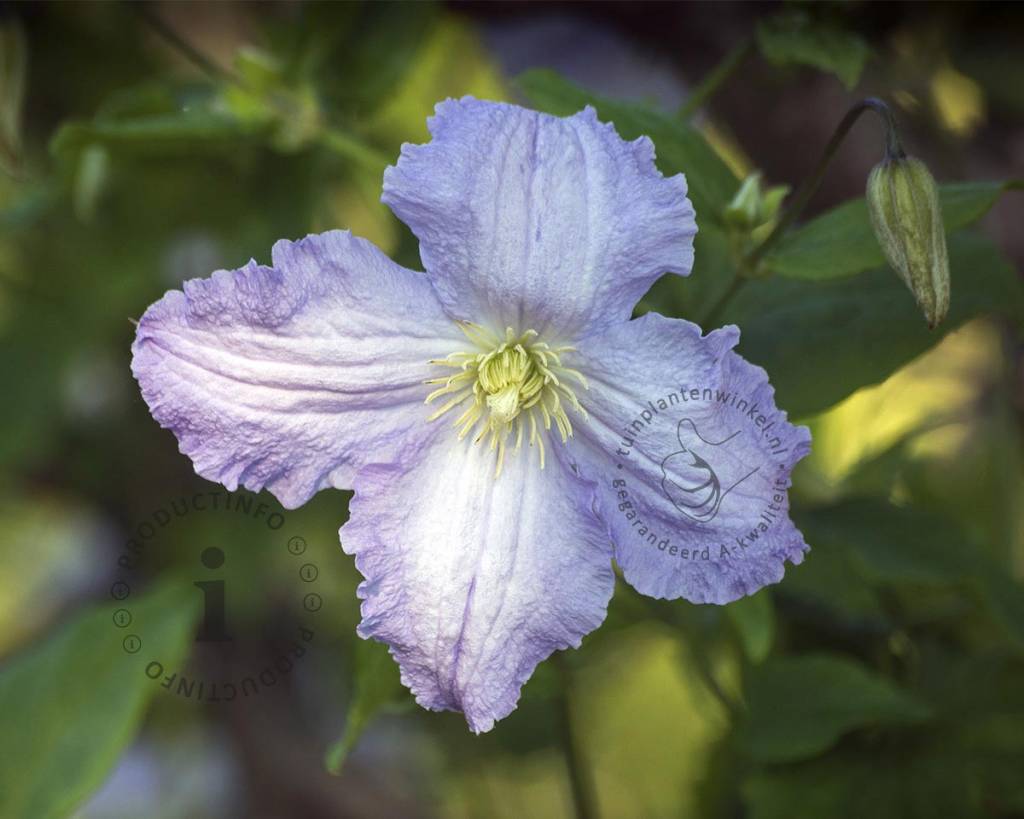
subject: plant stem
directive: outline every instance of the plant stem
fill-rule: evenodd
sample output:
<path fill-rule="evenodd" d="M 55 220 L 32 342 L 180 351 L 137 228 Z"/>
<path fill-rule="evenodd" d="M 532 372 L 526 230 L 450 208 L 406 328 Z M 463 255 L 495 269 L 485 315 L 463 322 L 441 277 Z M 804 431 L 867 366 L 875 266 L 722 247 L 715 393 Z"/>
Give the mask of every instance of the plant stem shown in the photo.
<path fill-rule="evenodd" d="M 885 130 L 886 161 L 901 158 L 905 156 L 898 134 L 892 112 L 886 103 L 876 98 L 867 98 L 855 104 L 839 123 L 812 174 L 804 180 L 782 217 L 767 238 L 747 258 L 745 268 L 754 272 L 767 253 L 782 237 L 802 211 L 819 188 L 827 169 L 843 140 L 862 113 L 869 109 L 883 118 Z"/>
<path fill-rule="evenodd" d="M 244 80 L 232 72 L 221 67 L 183 38 L 169 26 L 145 3 L 133 3 L 132 7 L 150 27 L 183 55 L 212 78 L 248 90 Z M 357 138 L 325 122 L 320 128 L 318 135 L 319 143 L 340 156 L 358 163 L 373 171 L 381 172 L 389 163 L 389 158 Z"/>
<path fill-rule="evenodd" d="M 178 51 L 200 69 L 214 78 L 241 85 L 240 79 L 231 72 L 218 65 L 181 36 L 170 26 L 145 2 L 130 3 L 132 8 L 142 19 L 149 26 L 170 45 Z"/>
<path fill-rule="evenodd" d="M 677 116 L 683 120 L 687 120 L 698 110 L 704 106 L 707 102 L 736 71 L 753 49 L 753 39 L 749 37 L 728 52 L 718 65 L 699 83 L 679 110 Z"/>
<path fill-rule="evenodd" d="M 574 728 L 573 705 L 573 694 L 574 688 L 570 671 L 561 653 L 557 653 L 553 659 L 561 677 L 560 716 L 561 741 L 571 790 L 575 815 L 577 819 L 598 819 L 599 815 L 594 784 L 590 771 L 578 742 Z"/>
<path fill-rule="evenodd" d="M 391 160 L 386 156 L 360 140 L 344 132 L 332 127 L 325 126 L 320 129 L 319 141 L 323 146 L 328 148 L 342 157 L 356 161 L 371 170 L 382 172 Z"/>
<path fill-rule="evenodd" d="M 702 328 L 706 328 L 716 326 L 725 308 L 728 304 L 748 280 L 747 278 L 737 273 L 734 277 L 729 286 L 701 319 L 699 324 Z"/>

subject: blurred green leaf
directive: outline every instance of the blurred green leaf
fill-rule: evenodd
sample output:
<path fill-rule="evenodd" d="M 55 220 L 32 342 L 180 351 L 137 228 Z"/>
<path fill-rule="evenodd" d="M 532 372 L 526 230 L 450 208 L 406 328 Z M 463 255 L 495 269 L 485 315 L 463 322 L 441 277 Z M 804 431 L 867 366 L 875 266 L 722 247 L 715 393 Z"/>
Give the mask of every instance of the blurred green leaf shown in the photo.
<path fill-rule="evenodd" d="M 283 152 L 297 151 L 307 146 L 318 136 L 322 128 L 321 113 L 313 87 L 309 84 L 292 80 L 285 72 L 285 66 L 273 55 L 252 47 L 244 47 L 236 53 L 234 65 L 240 82 L 226 84 L 221 92 L 222 105 L 240 122 L 255 130 L 268 129 L 272 146 Z"/>
<path fill-rule="evenodd" d="M 406 141 L 426 141 L 429 136 L 427 122 L 439 100 L 469 94 L 478 98 L 501 100 L 508 96 L 507 86 L 498 66 L 483 46 L 477 30 L 463 18 L 456 15 L 444 15 L 419 38 L 408 54 L 411 58 L 402 81 L 383 97 L 379 106 L 365 123 L 366 133 L 397 150 L 400 143 Z"/>
<path fill-rule="evenodd" d="M 881 632 L 891 626 L 876 590 L 859 571 L 855 559 L 844 550 L 828 541 L 812 540 L 813 548 L 811 555 L 798 567 L 787 572 L 784 583 L 779 588 L 779 595 L 785 599 L 799 602 L 807 611 L 806 618 L 819 628 L 828 623 L 850 632 Z"/>
<path fill-rule="evenodd" d="M 666 315 L 682 317 L 699 323 L 730 287 L 735 274 L 735 265 L 732 258 L 728 234 L 714 223 L 702 223 L 694 241 L 694 266 L 691 275 L 682 280 L 676 276 L 664 276 L 656 282 L 637 307 L 638 314 L 654 310 Z"/>
<path fill-rule="evenodd" d="M 107 181 L 109 166 L 109 155 L 105 148 L 95 143 L 85 148 L 80 155 L 73 185 L 73 207 L 77 216 L 84 221 L 91 221 L 95 214 L 97 205 Z"/>
<path fill-rule="evenodd" d="M 741 745 L 756 759 L 766 762 L 794 761 L 816 755 L 829 748 L 843 735 L 854 730 L 867 727 L 912 725 L 928 720 L 931 712 L 926 705 L 852 659 L 823 654 L 773 659 L 753 668 L 747 680 L 748 715 L 739 735 Z"/>
<path fill-rule="evenodd" d="M 765 588 L 755 594 L 738 600 L 726 606 L 725 610 L 738 634 L 746 656 L 755 664 L 762 662 L 768 655 L 774 642 L 776 626 L 774 605 L 769 589 Z"/>
<path fill-rule="evenodd" d="M 104 779 L 136 731 L 148 700 L 160 687 L 144 673 L 148 663 L 156 658 L 167 667 L 181 664 L 199 609 L 199 599 L 185 583 L 169 582 L 129 604 L 144 650 L 130 655 L 121 645 L 126 633 L 115 627 L 111 619 L 114 606 L 100 606 L 85 611 L 44 642 L 12 660 L 0 673 L 0 702 L 4 703 L 0 748 L 0 815 L 8 819 L 45 819 L 68 816 Z"/>
<path fill-rule="evenodd" d="M 440 7 L 432 3 L 409 3 L 401 5 L 401 13 L 394 13 L 394 6 L 376 3 L 313 3 L 303 7 L 301 25 L 305 42 L 299 53 L 307 69 L 306 73 L 315 83 L 318 91 L 329 109 L 364 118 L 378 107 L 387 104 L 414 70 L 421 49 L 434 36 L 435 30 L 444 18 Z"/>
<path fill-rule="evenodd" d="M 773 766 L 754 775 L 744 783 L 743 791 L 751 819 L 792 819 L 795 805 L 799 805 L 801 815 L 822 819 L 930 819 L 941 815 L 961 819 L 998 814 L 983 812 L 979 790 L 966 777 L 976 763 L 959 747 L 932 737 L 930 742 L 866 752 L 862 749 L 835 753 L 797 765 Z"/>
<path fill-rule="evenodd" d="M 861 819 L 866 816 L 893 819 L 1016 815 L 1024 806 L 1024 785 L 1020 778 L 1019 739 L 1024 718 L 1019 692 L 1024 678 L 1022 659 L 997 650 L 968 656 L 945 640 L 924 639 L 917 642 L 915 679 L 920 682 L 939 717 L 918 730 L 880 741 L 878 737 L 863 734 L 861 742 L 843 744 L 822 757 L 795 764 L 766 766 L 744 783 L 743 792 L 751 816 L 761 819 L 788 819 L 798 803 L 803 814 L 820 819 Z"/>
<path fill-rule="evenodd" d="M 860 570 L 877 580 L 901 583 L 932 584 L 959 580 L 983 558 L 980 552 L 972 553 L 972 546 L 960 530 L 949 522 L 909 508 L 895 506 L 883 500 L 864 498 L 847 500 L 840 503 L 797 514 L 799 523 L 805 535 L 815 542 L 826 541 L 850 555 L 858 562 Z"/>
<path fill-rule="evenodd" d="M 884 256 L 871 226 L 865 200 L 860 198 L 845 203 L 815 219 L 786 236 L 764 261 L 767 269 L 785 276 L 804 279 L 827 279 L 851 275 L 885 264 Z M 1016 183 L 990 182 L 968 182 L 943 185 L 939 188 L 943 220 L 948 233 L 975 222 L 987 213 L 1003 193 Z"/>
<path fill-rule="evenodd" d="M 373 719 L 384 713 L 392 713 L 406 709 L 411 703 L 409 692 L 401 683 L 398 666 L 385 645 L 373 640 L 361 640 L 356 644 L 353 694 L 348 707 L 345 727 L 341 738 L 327 750 L 324 760 L 327 771 L 336 775 L 340 773 L 348 756 L 357 744 L 363 732 Z"/>
<path fill-rule="evenodd" d="M 99 119 L 93 122 L 70 122 L 60 127 L 51 144 L 52 153 L 61 158 L 72 157 L 94 144 L 122 151 L 127 150 L 137 153 L 189 152 L 202 149 L 219 151 L 237 150 L 239 140 L 256 133 L 253 128 L 228 115 L 204 110 L 189 110 L 177 113 L 154 114 L 123 119 Z"/>
<path fill-rule="evenodd" d="M 24 33 L 16 16 L 8 15 L 0 24 L 0 169 L 12 175 L 17 171 L 20 164 L 22 110 L 26 83 L 27 63 L 27 45 Z"/>
<path fill-rule="evenodd" d="M 777 403 L 797 418 L 822 411 L 864 386 L 881 382 L 908 361 L 935 345 L 943 336 L 974 316 L 990 313 L 1024 316 L 1024 290 L 1019 277 L 988 239 L 963 232 L 949 237 L 949 251 L 954 280 L 950 314 L 935 331 L 927 328 L 912 297 L 895 273 L 886 268 L 870 271 L 856 277 L 823 281 L 780 279 L 750 281 L 725 310 L 723 323 L 734 322 L 742 328 L 740 354 L 766 368 L 777 391 Z"/>
<path fill-rule="evenodd" d="M 757 42 L 762 53 L 770 62 L 781 65 L 793 64 L 806 65 L 835 74 L 849 90 L 857 84 L 870 50 L 862 38 L 855 34 L 828 23 L 816 20 L 802 10 L 791 10 L 760 22 L 757 28 Z"/>
<path fill-rule="evenodd" d="M 637 104 L 609 100 L 595 96 L 552 71 L 536 69 L 518 76 L 516 82 L 531 104 L 539 109 L 558 116 L 569 116 L 589 105 L 594 106 L 601 121 L 613 123 L 620 136 L 629 141 L 647 135 L 655 143 L 658 168 L 667 176 L 681 172 L 686 175 L 689 196 L 695 208 L 698 224 L 702 227 L 708 223 L 721 224 L 726 207 L 738 190 L 740 182 L 699 131 L 678 120 Z"/>
<path fill-rule="evenodd" d="M 1024 647 L 1024 588 L 1012 579 L 1009 568 L 998 565 L 953 522 L 936 516 L 874 499 L 855 499 L 797 515 L 798 524 L 810 542 L 843 551 L 857 561 L 861 574 L 876 581 L 893 584 L 946 585 L 965 585 L 981 598 L 993 616 L 1020 645 Z"/>

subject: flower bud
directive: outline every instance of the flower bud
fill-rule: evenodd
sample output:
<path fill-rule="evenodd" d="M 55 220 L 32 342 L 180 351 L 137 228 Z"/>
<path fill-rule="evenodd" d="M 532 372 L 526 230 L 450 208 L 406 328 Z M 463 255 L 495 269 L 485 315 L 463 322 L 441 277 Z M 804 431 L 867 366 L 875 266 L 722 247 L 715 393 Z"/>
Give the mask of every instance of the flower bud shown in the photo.
<path fill-rule="evenodd" d="M 942 321 L 948 310 L 950 295 L 949 263 L 936 183 L 924 163 L 913 157 L 900 156 L 885 160 L 873 169 L 868 180 L 866 199 L 873 228 L 887 261 L 909 288 L 923 311 L 930 327 L 934 327 Z"/>
<path fill-rule="evenodd" d="M 747 177 L 732 200 L 723 212 L 726 223 L 739 229 L 752 230 L 774 221 L 783 200 L 789 191 L 788 186 L 779 186 L 762 190 L 760 172 L 754 172 Z"/>
<path fill-rule="evenodd" d="M 727 223 L 740 228 L 750 229 L 758 224 L 760 201 L 762 196 L 760 183 L 761 173 L 753 173 L 746 178 L 732 200 L 725 209 L 724 216 Z"/>

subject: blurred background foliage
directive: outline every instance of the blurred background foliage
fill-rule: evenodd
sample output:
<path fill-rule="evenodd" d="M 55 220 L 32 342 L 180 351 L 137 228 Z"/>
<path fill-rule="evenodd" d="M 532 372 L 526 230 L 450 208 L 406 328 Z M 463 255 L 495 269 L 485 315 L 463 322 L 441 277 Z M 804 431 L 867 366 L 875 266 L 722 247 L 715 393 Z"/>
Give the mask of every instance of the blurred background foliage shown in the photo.
<path fill-rule="evenodd" d="M 1024 14 L 1012 4 L 574 4 L 174 3 L 4 5 L 0 19 L 0 384 L 0 817 L 388 816 L 901 817 L 1024 816 L 1024 528 L 1022 295 L 1024 131 Z M 419 266 L 415 241 L 379 202 L 381 173 L 404 141 L 423 141 L 434 102 L 467 93 L 568 115 L 589 102 L 627 138 L 649 133 L 665 173 L 686 172 L 700 227 L 693 277 L 659 282 L 640 307 L 743 330 L 742 353 L 768 369 L 782 406 L 814 429 L 814 451 L 795 474 L 794 514 L 813 552 L 778 585 L 724 608 L 647 600 L 621 583 L 604 626 L 575 651 L 540 666 L 515 713 L 484 737 L 469 735 L 460 716 L 413 709 L 385 652 L 355 638 L 357 572 L 336 544 L 347 496 L 324 492 L 277 532 L 211 514 L 186 517 L 134 571 L 132 605 L 150 651 L 200 677 L 217 669 L 195 645 L 197 554 L 212 543 L 227 552 L 238 664 L 305 619 L 283 535 L 303 535 L 325 600 L 308 656 L 274 688 L 234 703 L 200 704 L 164 691 L 123 648 L 109 595 L 126 541 L 171 500 L 210 490 L 149 416 L 128 371 L 133 317 L 182 280 L 266 258 L 275 239 L 346 226 L 409 266 Z M 776 220 L 783 189 L 746 223 L 728 210 L 744 179 L 760 171 L 766 190 L 799 186 L 846 108 L 870 93 L 893 103 L 909 149 L 927 161 L 941 183 L 953 274 L 951 317 L 929 332 L 909 293 L 883 263 L 860 195 L 882 147 L 874 122 L 855 127 L 802 222 L 751 271 L 743 263 Z"/>

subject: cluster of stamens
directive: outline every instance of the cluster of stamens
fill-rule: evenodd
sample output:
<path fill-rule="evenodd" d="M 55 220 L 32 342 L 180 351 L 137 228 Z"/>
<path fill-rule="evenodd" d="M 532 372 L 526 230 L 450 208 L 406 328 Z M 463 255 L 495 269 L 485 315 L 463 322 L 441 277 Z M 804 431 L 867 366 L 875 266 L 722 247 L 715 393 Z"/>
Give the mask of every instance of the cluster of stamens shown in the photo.
<path fill-rule="evenodd" d="M 474 444 L 483 443 L 497 453 L 495 477 L 500 475 L 509 439 L 514 438 L 514 449 L 520 450 L 525 437 L 530 447 L 537 446 L 542 470 L 545 462 L 544 436 L 554 425 L 564 445 L 573 434 L 573 428 L 565 409 L 567 403 L 586 420 L 587 415 L 567 381 L 574 378 L 585 390 L 588 386 L 583 374 L 562 364 L 562 357 L 576 348 L 566 346 L 554 348 L 538 340 L 538 333 L 532 329 L 518 335 L 511 327 L 507 328 L 503 339 L 480 325 L 461 321 L 457 324 L 477 350 L 453 353 L 442 359 L 430 360 L 431 364 L 454 369 L 454 374 L 430 379 L 425 383 L 439 386 L 426 397 L 426 404 L 446 397 L 445 403 L 428 418 L 433 421 L 455 408 L 470 402 L 454 423 L 461 441 L 475 431 Z"/>

